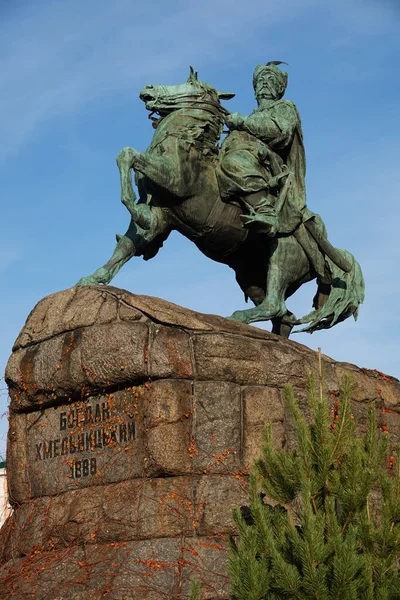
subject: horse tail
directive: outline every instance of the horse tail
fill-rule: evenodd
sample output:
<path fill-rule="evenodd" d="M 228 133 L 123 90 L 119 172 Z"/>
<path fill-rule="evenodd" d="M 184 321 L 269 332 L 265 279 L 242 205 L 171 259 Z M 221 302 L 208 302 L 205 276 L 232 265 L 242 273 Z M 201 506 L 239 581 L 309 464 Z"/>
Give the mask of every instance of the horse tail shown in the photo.
<path fill-rule="evenodd" d="M 351 253 L 343 249 L 339 249 L 345 259 L 351 263 L 351 269 L 347 272 L 344 271 L 329 258 L 325 257 L 332 276 L 329 292 L 323 304 L 316 302 L 316 308 L 297 322 L 299 324 L 304 324 L 308 323 L 307 327 L 296 331 L 296 333 L 303 332 L 307 332 L 311 333 L 317 330 L 330 328 L 351 316 L 356 320 L 358 315 L 359 306 L 364 301 L 365 293 L 365 284 L 361 268 L 359 264 Z"/>

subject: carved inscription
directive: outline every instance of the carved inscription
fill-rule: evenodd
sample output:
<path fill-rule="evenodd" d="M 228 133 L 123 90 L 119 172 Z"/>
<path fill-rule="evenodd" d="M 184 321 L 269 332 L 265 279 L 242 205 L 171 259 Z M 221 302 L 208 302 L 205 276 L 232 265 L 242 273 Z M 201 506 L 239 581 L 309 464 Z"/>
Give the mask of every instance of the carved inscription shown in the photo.
<path fill-rule="evenodd" d="M 96 483 L 110 482 L 138 475 L 138 471 L 143 464 L 143 458 L 140 454 L 141 444 L 137 442 L 138 432 L 138 421 L 137 398 L 132 394 L 117 392 L 113 395 L 92 398 L 76 403 L 45 409 L 39 413 L 29 414 L 28 439 L 28 447 L 30 459 L 30 477 L 33 488 L 40 488 L 40 496 L 44 493 L 44 488 L 50 488 L 47 493 L 58 487 L 70 489 L 71 484 L 91 485 L 92 479 Z M 56 478 L 57 484 L 52 480 Z"/>
<path fill-rule="evenodd" d="M 122 444 L 135 439 L 135 422 L 114 424 L 108 403 L 96 403 L 94 415 L 90 405 L 83 408 L 71 409 L 60 414 L 60 437 L 55 439 L 41 442 L 36 444 L 36 460 L 44 460 L 85 451 L 90 451 L 109 446 L 114 443 Z M 81 429 L 87 427 L 91 429 L 80 432 Z M 74 433 L 67 434 L 72 429 Z"/>

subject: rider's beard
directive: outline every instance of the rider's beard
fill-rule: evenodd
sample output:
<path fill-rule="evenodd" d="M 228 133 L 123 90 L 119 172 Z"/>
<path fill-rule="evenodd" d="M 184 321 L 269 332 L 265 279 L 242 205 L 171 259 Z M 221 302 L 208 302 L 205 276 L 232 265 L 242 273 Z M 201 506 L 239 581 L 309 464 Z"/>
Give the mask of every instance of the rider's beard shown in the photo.
<path fill-rule="evenodd" d="M 256 91 L 256 98 L 259 105 L 262 100 L 266 100 L 275 101 L 279 100 L 283 96 L 284 90 L 282 94 L 277 88 L 276 83 L 268 79 L 264 79 L 261 87 L 259 91 Z"/>
<path fill-rule="evenodd" d="M 268 101 L 272 103 L 277 101 L 278 99 L 279 101 L 279 95 L 270 95 L 269 90 L 264 93 L 262 91 L 256 96 L 257 102 L 260 107 L 264 100 L 264 102 L 268 102 Z"/>

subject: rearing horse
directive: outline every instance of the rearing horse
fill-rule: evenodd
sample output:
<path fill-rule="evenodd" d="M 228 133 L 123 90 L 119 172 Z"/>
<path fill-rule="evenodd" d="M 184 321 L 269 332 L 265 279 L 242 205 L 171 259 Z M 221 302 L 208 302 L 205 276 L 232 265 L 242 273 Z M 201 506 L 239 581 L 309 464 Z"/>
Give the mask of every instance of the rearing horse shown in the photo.
<path fill-rule="evenodd" d="M 117 245 L 109 261 L 93 274 L 80 280 L 77 285 L 108 284 L 124 264 L 133 256 L 141 256 L 146 260 L 154 257 L 172 230 L 176 230 L 195 243 L 199 250 L 211 259 L 228 265 L 235 271 L 237 280 L 246 297 L 253 301 L 255 308 L 234 312 L 231 318 L 245 323 L 272 320 L 273 332 L 287 337 L 295 324 L 308 323 L 305 331 L 327 328 L 352 315 L 357 316 L 358 306 L 363 300 L 364 284 L 360 267 L 352 255 L 344 250 L 339 251 L 350 266 L 346 273 L 326 255 L 324 257 L 331 275 L 328 283 L 319 281 L 312 312 L 298 321 L 286 308 L 285 301 L 304 283 L 318 277 L 302 247 L 293 235 L 279 235 L 273 238 L 244 227 L 240 215 L 244 212 L 240 203 L 226 203 L 221 200 L 217 174 L 219 143 L 226 111 L 219 101 L 232 98 L 234 94 L 220 92 L 207 83 L 199 81 L 193 68 L 186 84 L 174 86 L 150 85 L 145 87 L 140 94 L 153 121 L 155 132 L 147 152 L 140 152 L 128 147 L 123 148 L 117 159 L 121 180 L 121 199 L 131 215 L 131 222 L 125 235 L 117 237 Z M 133 190 L 131 173 L 134 168 L 140 197 L 138 201 Z"/>

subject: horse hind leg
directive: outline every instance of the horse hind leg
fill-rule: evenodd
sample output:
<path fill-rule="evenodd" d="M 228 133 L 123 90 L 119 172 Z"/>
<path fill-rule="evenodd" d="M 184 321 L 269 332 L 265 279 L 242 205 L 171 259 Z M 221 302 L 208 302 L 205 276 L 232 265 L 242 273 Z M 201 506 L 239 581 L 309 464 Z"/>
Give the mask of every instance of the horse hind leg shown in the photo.
<path fill-rule="evenodd" d="M 287 312 L 286 306 L 284 300 L 284 290 L 273 288 L 267 286 L 267 294 L 262 302 L 259 303 L 256 307 L 249 309 L 236 311 L 228 318 L 247 324 L 271 320 L 271 319 L 283 317 Z"/>
<path fill-rule="evenodd" d="M 255 304 L 253 305 L 258 306 L 264 301 L 266 294 L 266 270 L 264 264 L 256 264 L 253 257 L 246 256 L 241 256 L 239 261 L 230 265 L 236 271 L 236 280 L 244 294 L 246 302 L 250 299 Z"/>
<path fill-rule="evenodd" d="M 286 279 L 286 274 L 282 260 L 280 249 L 280 243 L 277 239 L 274 250 L 271 254 L 267 273 L 266 292 L 262 301 L 258 302 L 259 297 L 256 299 L 249 294 L 257 305 L 253 308 L 244 310 L 235 311 L 230 318 L 237 321 L 248 324 L 255 322 L 267 321 L 273 319 L 282 317 L 287 314 L 287 309 L 285 303 L 285 292 L 288 286 Z"/>
<path fill-rule="evenodd" d="M 331 285 L 332 284 L 318 281 L 318 288 L 313 300 L 313 308 L 317 310 L 323 307 L 327 300 L 328 300 L 331 289 Z"/>
<path fill-rule="evenodd" d="M 273 320 L 273 332 L 288 338 L 292 327 L 297 323 L 296 317 L 287 309 L 285 302 L 288 292 L 292 289 L 295 282 L 301 281 L 308 270 L 308 261 L 306 255 L 300 249 L 298 242 L 292 237 L 275 238 L 275 243 L 270 246 L 265 297 L 260 304 L 254 308 L 241 311 L 235 311 L 230 318 L 247 324 L 269 320 Z"/>
<path fill-rule="evenodd" d="M 286 315 L 283 317 L 279 317 L 271 319 L 272 323 L 272 328 L 271 332 L 284 338 L 288 339 L 294 326 L 298 322 L 295 316 L 292 312 L 288 310 Z"/>
<path fill-rule="evenodd" d="M 295 315 L 289 310 L 287 310 L 287 314 L 282 317 L 272 319 L 272 333 L 276 334 L 288 339 L 294 326 L 299 324 L 299 322 Z M 317 293 L 314 298 L 314 302 L 313 306 L 316 308 L 325 303 L 327 296 L 330 292 L 326 290 L 331 286 L 322 285 L 320 284 Z M 309 272 L 305 274 L 302 280 L 297 281 L 294 285 L 290 285 L 286 291 L 285 297 L 286 299 L 291 296 L 300 288 L 303 283 L 306 283 L 313 278 L 312 274 Z"/>
<path fill-rule="evenodd" d="M 295 315 L 290 311 L 286 309 L 286 314 L 282 316 L 271 318 L 272 324 L 272 333 L 279 335 L 284 338 L 288 339 L 294 326 L 297 322 Z M 258 308 L 264 302 L 266 295 L 264 289 L 254 286 L 252 286 L 246 290 L 246 294 L 254 303 Z M 243 320 L 235 318 L 236 313 L 245 313 L 248 311 L 236 311 L 230 318 L 247 323 L 247 320 Z M 257 320 L 269 320 L 269 318 L 265 318 Z M 269 315 L 267 313 L 264 317 Z"/>

